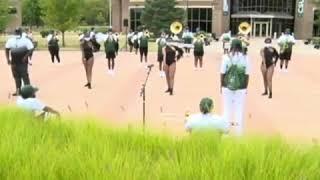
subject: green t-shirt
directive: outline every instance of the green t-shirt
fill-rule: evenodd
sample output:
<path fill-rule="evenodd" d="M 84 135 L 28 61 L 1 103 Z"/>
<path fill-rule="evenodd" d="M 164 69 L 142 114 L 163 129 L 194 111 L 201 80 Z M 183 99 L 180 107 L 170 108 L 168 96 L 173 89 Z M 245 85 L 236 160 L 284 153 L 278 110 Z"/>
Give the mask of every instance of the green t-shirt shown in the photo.
<path fill-rule="evenodd" d="M 105 44 L 105 52 L 110 53 L 111 52 L 115 52 L 115 45 L 116 43 L 114 39 L 109 38 L 105 41 L 104 46 Z"/>
<path fill-rule="evenodd" d="M 194 51 L 199 52 L 203 52 L 204 51 L 203 46 L 204 45 L 202 41 L 198 40 L 194 43 Z"/>
<path fill-rule="evenodd" d="M 140 47 L 146 48 L 147 46 L 148 48 L 148 37 L 144 36 L 143 35 L 140 39 Z"/>
<path fill-rule="evenodd" d="M 164 38 L 160 38 L 158 42 L 158 53 L 161 54 L 162 54 L 162 50 L 163 48 L 166 44 L 166 42 Z"/>

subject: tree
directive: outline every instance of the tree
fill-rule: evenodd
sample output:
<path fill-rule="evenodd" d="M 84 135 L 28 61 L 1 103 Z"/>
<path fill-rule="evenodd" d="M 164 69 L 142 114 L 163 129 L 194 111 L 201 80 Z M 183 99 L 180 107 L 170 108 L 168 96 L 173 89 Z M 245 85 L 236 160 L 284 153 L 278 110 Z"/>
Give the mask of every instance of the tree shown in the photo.
<path fill-rule="evenodd" d="M 81 11 L 82 19 L 81 19 L 83 23 L 84 23 L 87 25 L 108 25 L 109 21 L 109 0 L 85 0 L 84 3 L 84 5 Z"/>
<path fill-rule="evenodd" d="M 38 27 L 41 25 L 43 25 L 43 22 L 41 18 L 42 14 L 42 10 L 40 4 L 40 0 L 23 0 L 22 7 L 22 24 L 30 26 L 30 29 L 32 29 L 32 26 L 36 26 Z"/>
<path fill-rule="evenodd" d="M 0 0 L 0 32 L 3 32 L 6 28 L 6 26 L 8 22 L 9 18 L 8 7 L 9 7 L 8 5 L 8 1 L 6 0 Z"/>
<path fill-rule="evenodd" d="M 61 31 L 62 35 L 62 45 L 64 48 L 65 44 L 65 38 L 64 36 L 66 31 L 71 29 L 75 27 L 79 24 L 80 18 L 79 14 L 80 14 L 81 7 L 83 7 L 83 2 L 80 0 L 44 0 L 42 1 L 43 15 L 43 19 L 46 25 L 50 27 L 58 30 Z"/>
<path fill-rule="evenodd" d="M 185 19 L 185 13 L 183 9 L 177 8 L 175 7 L 177 4 L 176 0 L 146 0 L 145 3 L 145 7 L 143 11 L 142 12 L 141 22 L 152 32 L 153 32 L 157 35 L 159 34 L 161 30 L 166 30 L 168 31 L 172 22 L 177 21 L 183 23 Z"/>

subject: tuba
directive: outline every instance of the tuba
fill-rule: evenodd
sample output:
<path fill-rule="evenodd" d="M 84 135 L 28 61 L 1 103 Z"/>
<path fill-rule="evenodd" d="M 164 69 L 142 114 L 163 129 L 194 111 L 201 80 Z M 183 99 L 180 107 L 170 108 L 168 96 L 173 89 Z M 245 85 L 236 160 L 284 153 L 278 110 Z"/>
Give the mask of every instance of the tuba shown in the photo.
<path fill-rule="evenodd" d="M 173 34 L 177 35 L 178 34 L 182 31 L 183 27 L 182 23 L 181 23 L 177 21 L 173 22 L 170 26 L 170 30 Z"/>
<path fill-rule="evenodd" d="M 243 22 L 239 25 L 238 30 L 239 28 L 239 33 L 246 35 L 247 35 L 251 32 L 252 28 L 250 24 L 246 22 Z"/>

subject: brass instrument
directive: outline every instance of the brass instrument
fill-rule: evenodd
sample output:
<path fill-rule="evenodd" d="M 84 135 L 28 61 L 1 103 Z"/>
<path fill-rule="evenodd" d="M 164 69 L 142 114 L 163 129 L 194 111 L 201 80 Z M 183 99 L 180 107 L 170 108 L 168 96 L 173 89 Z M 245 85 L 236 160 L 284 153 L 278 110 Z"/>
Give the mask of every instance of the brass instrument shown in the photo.
<path fill-rule="evenodd" d="M 243 22 L 239 25 L 238 30 L 239 28 L 239 33 L 244 35 L 248 35 L 252 30 L 252 28 L 250 24 L 246 22 Z"/>
<path fill-rule="evenodd" d="M 147 30 L 144 31 L 144 36 L 149 37 L 150 37 L 150 32 Z"/>
<path fill-rule="evenodd" d="M 170 26 L 170 30 L 173 34 L 177 35 L 178 34 L 182 31 L 183 27 L 182 23 L 181 23 L 177 21 L 173 22 Z"/>

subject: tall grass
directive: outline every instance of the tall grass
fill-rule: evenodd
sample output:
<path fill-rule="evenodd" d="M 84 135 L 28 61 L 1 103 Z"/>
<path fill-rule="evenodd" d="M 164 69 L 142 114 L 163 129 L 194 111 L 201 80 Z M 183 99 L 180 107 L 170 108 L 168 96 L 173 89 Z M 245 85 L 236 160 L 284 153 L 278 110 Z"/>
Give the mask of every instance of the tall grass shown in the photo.
<path fill-rule="evenodd" d="M 55 120 L 45 122 L 36 120 L 24 113 L 11 109 L 1 109 L 0 114 L 0 179 L 106 179 L 166 179 L 219 179 L 223 180 L 250 179 L 260 179 L 264 180 L 277 179 L 320 179 L 320 149 L 317 145 L 305 147 L 289 144 L 279 138 L 268 139 L 264 138 L 220 138 L 214 135 L 196 135 L 177 138 L 166 135 L 160 135 L 129 129 L 112 129 L 91 120 L 80 121 L 75 119 Z"/>

